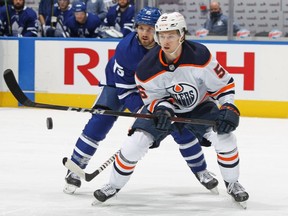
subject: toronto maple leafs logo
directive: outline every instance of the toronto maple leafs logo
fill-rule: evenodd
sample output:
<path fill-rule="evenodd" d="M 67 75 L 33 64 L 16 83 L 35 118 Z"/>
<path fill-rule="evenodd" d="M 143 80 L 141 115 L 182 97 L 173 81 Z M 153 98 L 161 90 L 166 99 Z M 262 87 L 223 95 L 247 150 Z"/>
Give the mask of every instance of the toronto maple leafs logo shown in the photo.
<path fill-rule="evenodd" d="M 193 86 L 189 84 L 185 83 L 179 83 L 177 84 L 172 86 L 167 89 L 167 90 L 176 101 L 179 105 L 186 107 L 191 107 L 196 103 L 198 99 L 198 94 L 199 96 L 197 89 Z"/>

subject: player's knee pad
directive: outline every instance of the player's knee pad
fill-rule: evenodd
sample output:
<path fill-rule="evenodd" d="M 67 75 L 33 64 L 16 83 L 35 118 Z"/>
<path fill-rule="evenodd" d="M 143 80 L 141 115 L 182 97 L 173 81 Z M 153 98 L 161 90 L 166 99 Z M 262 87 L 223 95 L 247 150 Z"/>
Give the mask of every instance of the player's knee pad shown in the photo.
<path fill-rule="evenodd" d="M 236 136 L 232 133 L 228 133 L 230 134 L 218 134 L 217 137 L 218 138 L 216 142 L 214 143 L 213 144 L 215 148 L 217 153 L 225 152 L 229 152 L 235 150 L 233 149 L 237 148 L 237 141 Z"/>
<path fill-rule="evenodd" d="M 100 141 L 104 139 L 112 127 L 114 123 L 117 119 L 117 117 L 104 115 L 93 114 L 92 116 L 86 125 L 83 131 L 84 135 L 96 141 Z"/>
<path fill-rule="evenodd" d="M 144 131 L 140 130 L 136 130 L 133 134 L 132 136 L 128 136 L 124 144 L 121 149 L 121 152 L 122 154 L 127 160 L 132 161 L 139 161 L 147 152 L 149 148 L 153 143 L 154 141 L 152 136 L 148 133 Z"/>

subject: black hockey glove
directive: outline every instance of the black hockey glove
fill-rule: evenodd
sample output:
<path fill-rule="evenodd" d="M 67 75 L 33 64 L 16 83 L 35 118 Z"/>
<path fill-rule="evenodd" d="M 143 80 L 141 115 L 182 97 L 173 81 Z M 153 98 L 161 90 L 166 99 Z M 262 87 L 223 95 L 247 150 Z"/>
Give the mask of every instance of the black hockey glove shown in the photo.
<path fill-rule="evenodd" d="M 155 115 L 154 121 L 156 128 L 157 129 L 161 131 L 168 131 L 170 129 L 171 123 L 171 116 L 174 116 L 174 111 L 171 109 L 164 106 L 160 106 L 155 109 L 153 114 Z"/>
<path fill-rule="evenodd" d="M 220 134 L 229 133 L 233 131 L 238 127 L 239 123 L 239 119 L 240 113 L 238 109 L 235 105 L 228 103 L 226 103 L 221 106 L 218 117 L 216 121 L 216 126 L 218 134 Z"/>

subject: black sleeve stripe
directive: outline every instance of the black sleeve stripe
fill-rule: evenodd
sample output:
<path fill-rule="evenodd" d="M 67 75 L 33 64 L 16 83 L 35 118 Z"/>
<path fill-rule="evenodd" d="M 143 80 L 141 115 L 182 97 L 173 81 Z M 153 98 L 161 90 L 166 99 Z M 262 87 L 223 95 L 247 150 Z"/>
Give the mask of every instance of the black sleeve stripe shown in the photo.
<path fill-rule="evenodd" d="M 235 94 L 235 91 L 234 90 L 230 90 L 232 91 L 224 92 L 220 94 L 216 97 L 216 100 L 218 100 L 222 97 L 227 96 L 225 95 Z"/>

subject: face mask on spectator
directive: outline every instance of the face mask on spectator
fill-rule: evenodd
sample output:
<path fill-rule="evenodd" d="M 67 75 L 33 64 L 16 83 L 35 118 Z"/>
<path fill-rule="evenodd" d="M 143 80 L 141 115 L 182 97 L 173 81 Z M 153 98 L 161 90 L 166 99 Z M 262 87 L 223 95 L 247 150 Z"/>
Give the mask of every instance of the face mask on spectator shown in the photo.
<path fill-rule="evenodd" d="M 216 18 L 220 16 L 220 11 L 216 12 L 210 12 L 210 18 L 213 18 L 211 19 Z"/>

